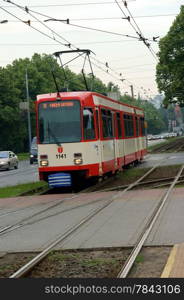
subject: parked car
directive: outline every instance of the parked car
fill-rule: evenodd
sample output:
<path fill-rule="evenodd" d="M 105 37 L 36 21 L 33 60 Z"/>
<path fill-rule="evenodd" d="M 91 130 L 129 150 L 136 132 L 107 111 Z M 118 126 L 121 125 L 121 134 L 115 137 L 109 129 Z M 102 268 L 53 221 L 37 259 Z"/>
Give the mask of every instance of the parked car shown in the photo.
<path fill-rule="evenodd" d="M 33 164 L 35 162 L 36 164 L 38 160 L 37 159 L 38 154 L 37 139 L 38 138 L 34 137 L 31 144 L 30 155 L 30 164 Z"/>
<path fill-rule="evenodd" d="M 17 156 L 11 151 L 0 151 L 0 170 L 5 169 L 5 170 L 9 170 L 9 169 L 13 168 L 17 169 L 18 167 L 18 163 L 19 161 Z"/>

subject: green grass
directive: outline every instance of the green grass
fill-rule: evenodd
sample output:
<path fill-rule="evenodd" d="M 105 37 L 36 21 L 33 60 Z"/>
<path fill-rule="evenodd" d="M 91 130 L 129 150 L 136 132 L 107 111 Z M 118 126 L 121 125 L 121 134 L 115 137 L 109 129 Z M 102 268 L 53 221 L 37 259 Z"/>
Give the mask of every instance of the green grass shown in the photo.
<path fill-rule="evenodd" d="M 130 169 L 126 169 L 118 175 L 117 176 L 122 179 L 125 184 L 131 182 L 132 182 L 136 179 L 142 176 L 147 172 L 149 168 L 132 168 Z"/>
<path fill-rule="evenodd" d="M 2 265 L 4 266 L 0 266 L 0 271 L 3 271 L 11 269 L 12 266 L 10 265 Z"/>
<path fill-rule="evenodd" d="M 76 253 L 66 253 L 68 254 L 63 253 L 59 253 L 55 251 L 52 251 L 49 256 L 48 259 L 51 261 L 57 262 L 62 261 L 73 260 L 77 262 L 82 266 L 87 267 L 99 267 L 106 264 L 117 264 L 117 259 L 113 258 L 108 259 L 106 258 L 93 258 L 85 259 L 82 254 Z"/>
<path fill-rule="evenodd" d="M 29 153 L 18 153 L 17 155 L 19 160 L 22 161 L 20 160 L 25 160 L 29 159 Z"/>
<path fill-rule="evenodd" d="M 38 181 L 40 182 L 35 182 L 23 184 L 18 185 L 14 186 L 11 186 L 0 188 L 0 198 L 14 197 L 18 196 L 23 193 L 34 189 L 47 187 L 47 183 L 43 181 Z"/>
<path fill-rule="evenodd" d="M 50 253 L 50 254 L 48 258 L 49 260 L 54 261 L 62 261 L 68 259 L 70 259 L 74 257 L 74 255 L 70 254 L 66 254 L 58 253 L 54 251 L 55 252 Z"/>
<path fill-rule="evenodd" d="M 136 257 L 135 262 L 138 263 L 143 263 L 144 261 L 144 256 L 140 254 Z"/>

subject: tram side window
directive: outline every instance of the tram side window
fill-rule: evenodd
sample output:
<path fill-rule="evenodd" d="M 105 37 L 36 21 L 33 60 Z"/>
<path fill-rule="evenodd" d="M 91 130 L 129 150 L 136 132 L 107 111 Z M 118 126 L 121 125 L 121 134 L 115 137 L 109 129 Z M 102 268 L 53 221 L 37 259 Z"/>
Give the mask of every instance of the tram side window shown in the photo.
<path fill-rule="evenodd" d="M 84 135 L 84 139 L 87 140 L 91 140 L 95 139 L 95 132 L 94 121 L 94 117 L 93 110 L 89 108 L 84 108 L 83 113 L 83 121 Z"/>
<path fill-rule="evenodd" d="M 139 118 L 137 117 L 135 117 L 136 123 L 136 136 L 139 136 Z"/>
<path fill-rule="evenodd" d="M 121 120 L 120 113 L 116 113 L 117 127 L 118 138 L 122 138 L 122 131 Z"/>
<path fill-rule="evenodd" d="M 112 119 L 112 115 L 111 111 L 103 109 L 101 111 L 102 117 L 102 121 L 103 133 L 103 137 L 106 138 L 112 138 L 113 136 L 113 132 Z"/>
<path fill-rule="evenodd" d="M 140 120 L 141 126 L 141 130 L 142 136 L 145 136 L 145 128 L 144 117 L 141 117 Z"/>
<path fill-rule="evenodd" d="M 134 135 L 133 119 L 133 116 L 129 115 L 126 115 L 125 113 L 124 118 L 125 133 L 125 137 L 133 137 Z"/>

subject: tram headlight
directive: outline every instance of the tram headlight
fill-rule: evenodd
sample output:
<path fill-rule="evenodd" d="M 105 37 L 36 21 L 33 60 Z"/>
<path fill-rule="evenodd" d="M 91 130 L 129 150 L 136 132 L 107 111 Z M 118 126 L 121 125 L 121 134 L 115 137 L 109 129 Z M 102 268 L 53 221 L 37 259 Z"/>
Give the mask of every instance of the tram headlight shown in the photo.
<path fill-rule="evenodd" d="M 40 163 L 41 166 L 48 166 L 49 164 L 48 160 L 41 160 Z"/>
<path fill-rule="evenodd" d="M 74 153 L 74 164 L 77 165 L 81 165 L 83 163 L 82 154 L 83 153 Z"/>
<path fill-rule="evenodd" d="M 74 164 L 77 165 L 81 165 L 83 162 L 82 158 L 74 158 Z"/>

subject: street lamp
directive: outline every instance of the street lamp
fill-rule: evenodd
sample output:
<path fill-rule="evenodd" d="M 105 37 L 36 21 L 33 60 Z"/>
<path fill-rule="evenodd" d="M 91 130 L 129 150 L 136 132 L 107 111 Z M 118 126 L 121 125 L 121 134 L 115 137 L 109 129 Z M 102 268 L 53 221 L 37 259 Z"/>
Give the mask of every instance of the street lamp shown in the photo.
<path fill-rule="evenodd" d="M 28 79 L 28 75 L 27 68 L 26 69 L 25 77 L 26 83 L 26 91 L 27 105 L 27 109 L 28 125 L 28 131 L 29 147 L 29 152 L 31 148 L 31 138 L 32 140 L 31 133 L 31 127 L 30 112 L 30 108 L 29 93 Z"/>

